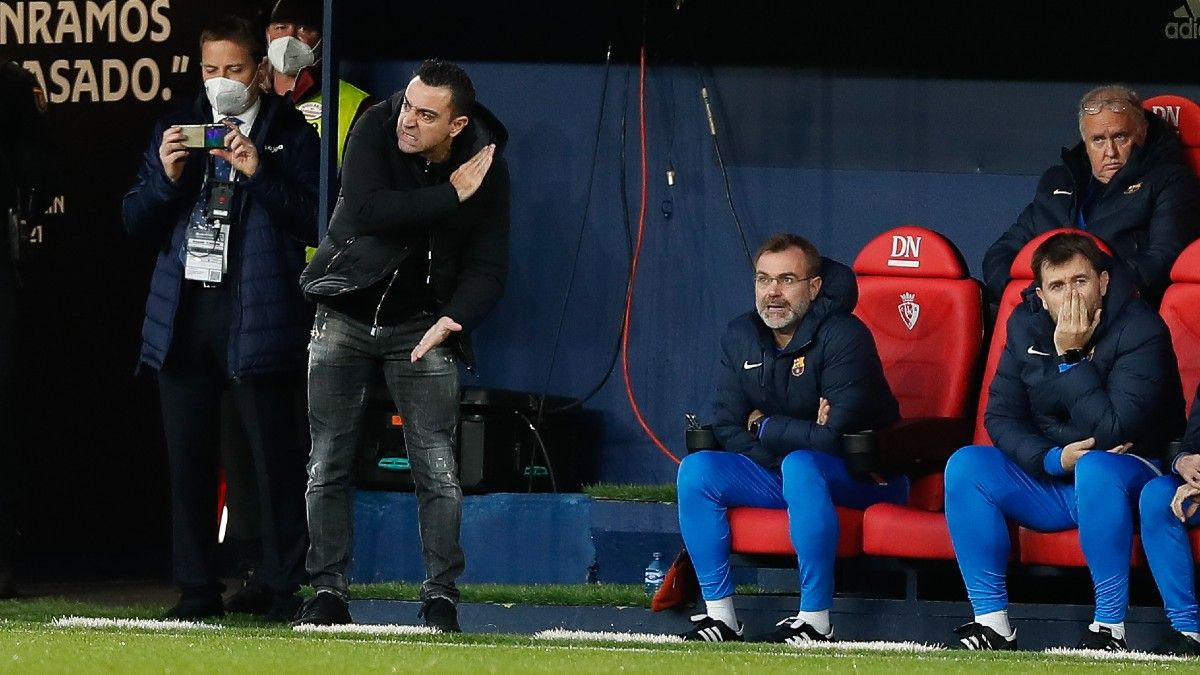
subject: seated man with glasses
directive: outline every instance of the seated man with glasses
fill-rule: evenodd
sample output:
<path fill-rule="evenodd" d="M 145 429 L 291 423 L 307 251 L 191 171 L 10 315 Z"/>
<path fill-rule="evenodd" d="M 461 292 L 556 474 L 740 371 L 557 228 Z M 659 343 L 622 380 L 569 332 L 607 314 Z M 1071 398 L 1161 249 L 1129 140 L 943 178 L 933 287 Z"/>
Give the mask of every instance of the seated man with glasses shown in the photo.
<path fill-rule="evenodd" d="M 860 509 L 881 501 L 903 503 L 909 487 L 904 477 L 886 483 L 851 475 L 843 458 L 841 434 L 884 427 L 898 419 L 898 405 L 888 386 L 871 332 L 851 311 L 858 297 L 854 273 L 845 265 L 820 256 L 813 243 L 791 233 L 769 237 L 759 250 L 755 261 L 755 308 L 731 321 L 722 341 L 722 360 L 714 407 L 714 431 L 725 452 L 702 451 L 687 456 L 680 465 L 677 481 L 681 533 L 697 573 L 707 610 L 684 640 L 741 641 L 744 633 L 734 613 L 730 569 L 730 529 L 725 510 L 737 506 L 788 509 L 790 537 L 798 557 L 801 592 L 800 612 L 779 622 L 769 641 L 791 643 L 833 640 L 829 613 L 833 597 L 833 570 L 839 531 L 835 504 Z"/>
<path fill-rule="evenodd" d="M 1075 227 L 1089 231 L 1107 243 L 1131 276 L 1142 296 L 1156 306 L 1169 280 L 1169 271 L 1179 253 L 1200 234 L 1200 186 L 1184 158 L 1176 131 L 1165 121 L 1142 108 L 1137 93 L 1118 84 L 1095 88 L 1082 97 L 1078 112 L 1081 142 L 1071 149 L 1062 151 L 1062 163 L 1047 170 L 1041 177 L 1033 199 L 1010 228 L 988 249 L 983 261 L 983 277 L 994 301 L 998 301 L 1009 279 L 1010 267 L 1020 248 L 1038 235 L 1054 228 Z"/>

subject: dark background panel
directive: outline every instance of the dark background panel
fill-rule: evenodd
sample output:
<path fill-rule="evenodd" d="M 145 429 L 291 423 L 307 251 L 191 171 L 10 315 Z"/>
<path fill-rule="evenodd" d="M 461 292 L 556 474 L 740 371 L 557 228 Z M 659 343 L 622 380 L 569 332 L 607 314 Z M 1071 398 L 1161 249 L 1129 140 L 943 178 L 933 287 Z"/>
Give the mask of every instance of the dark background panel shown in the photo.
<path fill-rule="evenodd" d="M 463 61 L 475 79 L 481 97 L 509 127 L 513 184 L 513 253 L 510 286 L 498 310 L 479 331 L 480 384 L 579 396 L 599 382 L 609 366 L 620 324 L 631 238 L 639 200 L 637 58 L 643 32 L 647 43 L 648 211 L 628 362 L 634 391 L 648 422 L 678 453 L 683 411 L 705 411 L 712 391 L 718 335 L 730 317 L 750 307 L 751 285 L 699 96 L 701 85 L 710 90 L 735 205 L 751 247 L 771 232 L 788 228 L 806 234 L 829 255 L 847 261 L 878 231 L 909 221 L 939 229 L 958 243 L 976 273 L 984 250 L 1028 200 L 1037 176 L 1074 137 L 1078 95 L 1098 81 L 1129 80 L 1146 94 L 1172 91 L 1200 98 L 1195 68 L 1199 39 L 1169 36 L 1194 23 L 1194 2 L 838 3 L 775 3 L 702 1 L 424 4 L 337 0 L 339 26 L 331 37 L 345 77 L 381 97 L 404 86 L 417 60 L 434 55 Z M 199 3 L 141 0 L 148 16 L 156 12 L 171 23 L 167 37 L 38 44 L 13 32 L 0 10 L 0 55 L 50 68 L 61 60 L 69 85 L 49 81 L 50 121 L 62 143 L 60 211 L 45 218 L 45 237 L 23 268 L 21 392 L 29 506 L 28 538 L 35 554 L 63 556 L 82 568 L 101 555 L 167 549 L 166 463 L 153 380 L 132 375 L 154 247 L 129 241 L 120 230 L 119 206 L 156 118 L 199 92 L 196 37 L 202 21 L 232 9 L 255 11 L 260 3 L 240 0 Z M 634 421 L 619 370 L 589 403 L 601 421 L 598 479 L 635 482 L 672 482 L 675 467 L 650 444 Z M 161 78 L 145 102 L 128 93 L 112 101 L 90 100 L 87 87 L 75 84 L 80 60 L 103 70 L 105 59 L 153 61 Z M 586 198 L 592 161 L 597 166 L 590 200 Z M 606 86 L 604 61 L 609 44 L 613 55 Z M 668 166 L 678 175 L 674 188 L 665 183 Z"/>

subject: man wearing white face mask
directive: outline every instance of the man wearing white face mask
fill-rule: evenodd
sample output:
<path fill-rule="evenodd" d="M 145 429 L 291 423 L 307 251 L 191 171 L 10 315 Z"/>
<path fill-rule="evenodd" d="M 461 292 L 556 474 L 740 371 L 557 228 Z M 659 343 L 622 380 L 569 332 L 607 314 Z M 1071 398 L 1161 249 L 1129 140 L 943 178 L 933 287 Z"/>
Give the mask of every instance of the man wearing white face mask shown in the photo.
<path fill-rule="evenodd" d="M 200 35 L 200 61 L 205 90 L 191 108 L 171 113 L 158 122 L 134 184 L 122 202 L 125 225 L 130 234 L 150 241 L 159 248 L 147 303 L 139 363 L 157 371 L 171 478 L 174 576 L 182 595 L 167 617 L 186 619 L 219 616 L 224 612 L 214 557 L 217 539 L 216 504 L 222 392 L 229 392 L 244 426 L 262 503 L 263 563 L 259 573 L 273 600 L 264 613 L 267 620 L 286 621 L 295 613 L 307 540 L 304 505 L 306 447 L 301 441 L 302 417 L 296 399 L 303 379 L 308 331 L 314 312 L 296 287 L 306 245 L 316 243 L 320 147 L 316 133 L 284 98 L 261 90 L 264 49 L 258 29 L 244 19 L 231 17 L 209 24 Z M 191 149 L 181 125 L 224 123 L 224 149 Z"/>
<path fill-rule="evenodd" d="M 289 97 L 308 122 L 321 134 L 322 95 L 319 59 L 322 34 L 322 3 L 318 0 L 278 0 L 273 7 L 267 26 L 268 58 L 271 66 L 269 88 L 277 94 Z M 340 167 L 349 130 L 362 113 L 379 100 L 350 83 L 340 79 L 338 86 L 337 162 Z"/>

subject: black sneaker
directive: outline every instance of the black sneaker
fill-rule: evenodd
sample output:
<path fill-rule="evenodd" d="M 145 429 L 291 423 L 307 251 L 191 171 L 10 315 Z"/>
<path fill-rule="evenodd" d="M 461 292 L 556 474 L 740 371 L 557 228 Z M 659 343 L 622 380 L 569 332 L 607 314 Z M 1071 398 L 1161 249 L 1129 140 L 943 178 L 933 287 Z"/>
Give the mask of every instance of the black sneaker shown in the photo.
<path fill-rule="evenodd" d="M 265 614 L 271 609 L 274 598 L 272 592 L 264 585 L 247 580 L 240 589 L 226 600 L 224 604 L 225 611 L 229 613 L 241 613 L 259 615 Z"/>
<path fill-rule="evenodd" d="M 957 649 L 976 650 L 1017 650 L 1016 630 L 1010 638 L 1005 638 L 992 628 L 976 622 L 972 622 L 954 629 L 957 640 L 952 646 Z"/>
<path fill-rule="evenodd" d="M 348 602 L 331 591 L 319 591 L 316 595 L 303 602 L 291 623 L 292 626 L 307 625 L 340 625 L 353 623 L 349 608 Z"/>
<path fill-rule="evenodd" d="M 1077 649 L 1097 650 L 1111 652 L 1121 652 L 1128 651 L 1126 640 L 1122 638 L 1115 638 L 1109 628 L 1101 626 L 1095 632 L 1089 626 L 1084 632 L 1078 644 Z"/>
<path fill-rule="evenodd" d="M 302 605 L 302 599 L 293 593 L 285 595 L 273 595 L 269 609 L 261 615 L 262 619 L 269 623 L 285 624 L 297 619 Z"/>
<path fill-rule="evenodd" d="M 804 621 L 797 616 L 792 616 L 777 622 L 775 630 L 766 638 L 767 642 L 787 644 L 797 646 L 814 642 L 833 642 L 833 631 L 831 627 L 829 634 L 822 634 L 810 624 Z"/>
<path fill-rule="evenodd" d="M 1171 635 L 1158 644 L 1153 651 L 1154 653 L 1167 655 L 1200 657 L 1200 642 L 1178 631 L 1172 631 Z"/>
<path fill-rule="evenodd" d="M 447 598 L 439 596 L 424 601 L 417 617 L 423 617 L 426 627 L 436 629 L 444 633 L 458 633 L 462 632 L 457 619 L 457 610 L 455 604 Z"/>
<path fill-rule="evenodd" d="M 692 615 L 691 620 L 694 624 L 692 629 L 679 635 L 686 641 L 729 642 L 740 642 L 744 641 L 743 631 L 745 626 L 740 624 L 736 631 L 723 622 L 706 615 Z"/>
<path fill-rule="evenodd" d="M 219 618 L 225 616 L 220 594 L 206 595 L 186 595 L 181 596 L 177 603 L 166 611 L 162 618 L 168 620 L 193 620 L 213 618 Z"/>

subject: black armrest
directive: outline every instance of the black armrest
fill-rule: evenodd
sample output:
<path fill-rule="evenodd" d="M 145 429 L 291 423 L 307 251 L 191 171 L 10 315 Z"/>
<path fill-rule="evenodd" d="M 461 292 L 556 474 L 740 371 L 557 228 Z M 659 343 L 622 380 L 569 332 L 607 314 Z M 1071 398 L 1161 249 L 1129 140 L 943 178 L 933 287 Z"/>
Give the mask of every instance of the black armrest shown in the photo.
<path fill-rule="evenodd" d="M 925 474 L 941 469 L 951 454 L 959 448 L 970 444 L 973 436 L 973 425 L 971 420 L 962 418 L 926 417 L 905 419 L 899 421 L 881 431 L 878 444 L 881 465 L 888 470 L 916 474 Z"/>

